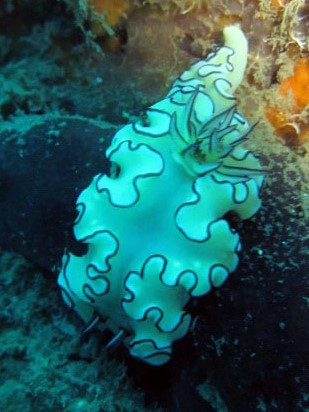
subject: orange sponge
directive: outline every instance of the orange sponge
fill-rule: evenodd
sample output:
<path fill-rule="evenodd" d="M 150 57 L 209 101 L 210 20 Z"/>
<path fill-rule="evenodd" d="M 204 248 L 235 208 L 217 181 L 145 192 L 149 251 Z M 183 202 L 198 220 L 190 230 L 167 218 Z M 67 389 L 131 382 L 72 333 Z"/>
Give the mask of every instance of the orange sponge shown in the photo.
<path fill-rule="evenodd" d="M 309 126 L 302 121 L 297 120 L 298 116 L 301 112 L 309 103 L 309 58 L 301 58 L 295 65 L 294 71 L 293 75 L 283 80 L 279 87 L 279 94 L 283 97 L 292 96 L 293 100 L 293 105 L 291 109 L 283 111 L 276 107 L 266 106 L 265 113 L 266 117 L 275 129 L 275 133 L 286 140 L 290 143 L 297 144 L 309 139 Z"/>
<path fill-rule="evenodd" d="M 293 75 L 283 80 L 281 84 L 279 89 L 279 93 L 283 96 L 287 96 L 290 90 L 292 92 L 294 99 L 296 105 L 298 109 L 303 109 L 309 102 L 309 58 L 302 58 L 297 62 L 295 66 Z"/>
<path fill-rule="evenodd" d="M 111 26 L 113 26 L 117 24 L 123 16 L 129 9 L 129 4 L 128 0 L 88 0 L 89 5 L 93 6 L 95 11 L 99 14 L 104 15 L 107 23 Z"/>

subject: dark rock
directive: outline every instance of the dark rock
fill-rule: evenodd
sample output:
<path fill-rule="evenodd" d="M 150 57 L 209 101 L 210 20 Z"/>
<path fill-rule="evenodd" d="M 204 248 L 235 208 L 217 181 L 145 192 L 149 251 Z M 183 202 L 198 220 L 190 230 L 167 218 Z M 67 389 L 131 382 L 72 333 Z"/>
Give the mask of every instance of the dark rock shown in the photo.
<path fill-rule="evenodd" d="M 112 125 L 95 123 L 86 119 L 64 118 L 59 117 L 47 120 L 42 123 L 31 128 L 27 133 L 22 135 L 18 132 L 5 132 L 0 137 L 0 185 L 1 189 L 0 200 L 0 247 L 6 250 L 10 250 L 20 253 L 36 264 L 49 270 L 53 269 L 60 264 L 62 255 L 65 248 L 77 251 L 75 247 L 79 247 L 73 238 L 72 225 L 76 216 L 75 209 L 75 203 L 79 194 L 90 182 L 95 175 L 101 172 L 108 172 L 109 167 L 104 154 L 116 129 Z"/>

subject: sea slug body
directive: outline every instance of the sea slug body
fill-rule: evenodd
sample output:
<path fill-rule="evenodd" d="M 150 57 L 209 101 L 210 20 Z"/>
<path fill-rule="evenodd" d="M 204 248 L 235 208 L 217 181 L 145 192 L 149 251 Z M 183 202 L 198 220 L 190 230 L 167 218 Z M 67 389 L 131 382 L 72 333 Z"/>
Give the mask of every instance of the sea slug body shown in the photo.
<path fill-rule="evenodd" d="M 214 287 L 219 287 L 237 266 L 240 243 L 238 234 L 230 228 L 224 217 L 228 212 L 236 212 L 241 219 L 250 218 L 260 207 L 259 193 L 263 182 L 263 171 L 257 158 L 241 145 L 252 129 L 247 121 L 236 109 L 233 93 L 242 80 L 247 60 L 247 41 L 239 26 L 229 26 L 224 29 L 225 45 L 210 53 L 205 59 L 194 64 L 178 78 L 165 98 L 148 108 L 146 120 L 124 126 L 114 137 L 106 153 L 109 160 L 119 166 L 116 178 L 101 174 L 94 177 L 91 183 L 80 195 L 77 201 L 78 217 L 73 228 L 77 240 L 88 245 L 88 252 L 82 256 L 65 253 L 58 281 L 65 302 L 76 311 L 85 323 L 87 330 L 96 324 L 109 329 L 116 335 L 123 332 L 125 336 L 124 342 L 133 356 L 154 365 L 162 365 L 171 358 L 172 343 L 187 333 L 191 318 L 184 308 L 190 298 L 204 295 Z"/>

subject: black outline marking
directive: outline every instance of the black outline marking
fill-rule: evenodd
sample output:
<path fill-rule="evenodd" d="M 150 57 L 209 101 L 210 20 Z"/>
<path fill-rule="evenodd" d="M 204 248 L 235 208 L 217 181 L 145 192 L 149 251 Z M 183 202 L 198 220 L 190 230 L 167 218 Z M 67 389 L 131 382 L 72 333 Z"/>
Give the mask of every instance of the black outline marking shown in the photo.
<path fill-rule="evenodd" d="M 139 201 L 140 197 L 140 192 L 137 185 L 137 180 L 144 178 L 155 177 L 159 176 L 163 173 L 165 168 L 165 164 L 164 159 L 160 152 L 158 152 L 149 146 L 148 144 L 142 143 L 137 144 L 133 149 L 131 140 L 126 140 L 121 142 L 118 146 L 109 153 L 108 159 L 110 160 L 112 154 L 116 152 L 122 144 L 127 143 L 131 151 L 135 151 L 139 149 L 140 146 L 146 146 L 151 151 L 160 157 L 162 162 L 162 167 L 160 171 L 155 173 L 150 173 L 140 174 L 134 177 L 132 181 L 132 184 L 136 192 L 137 196 L 135 201 L 129 205 L 124 206 L 113 203 L 109 189 L 105 188 L 101 189 L 98 188 L 99 180 L 106 175 L 102 173 L 97 175 L 95 183 L 96 190 L 100 193 L 106 193 L 109 203 L 115 207 L 121 208 L 125 209 L 133 206 Z"/>
<path fill-rule="evenodd" d="M 209 60 L 211 59 L 203 59 L 199 61 L 205 63 L 199 67 L 197 71 L 198 76 L 201 77 L 205 77 L 199 73 L 200 70 L 206 68 L 204 67 L 216 68 L 220 68 L 224 66 L 225 62 L 223 63 L 215 63 L 217 64 L 209 63 Z M 219 72 L 222 74 L 222 71 Z M 217 54 L 218 53 L 214 54 L 217 55 Z"/>
<path fill-rule="evenodd" d="M 83 293 L 86 298 L 90 300 L 90 303 L 95 303 L 95 299 L 91 296 L 87 294 L 89 293 L 86 291 L 90 290 L 91 293 L 96 297 L 101 297 L 105 295 L 106 293 L 106 291 L 105 291 L 102 293 L 96 293 L 92 287 L 92 286 L 87 283 L 84 283 L 82 289 Z"/>
<path fill-rule="evenodd" d="M 209 76 L 217 74 L 221 74 L 221 75 L 223 74 L 222 71 L 217 71 L 213 70 L 213 71 L 206 73 L 208 74 L 203 75 L 199 73 L 199 72 L 202 68 L 201 67 L 198 71 L 198 75 L 200 78 L 204 79 L 208 77 Z M 204 65 L 203 68 L 205 67 Z M 208 64 L 207 66 L 209 66 Z M 220 64 L 219 66 L 221 66 Z"/>
<path fill-rule="evenodd" d="M 111 265 L 109 260 L 117 254 L 119 249 L 119 242 L 117 238 L 113 233 L 108 230 L 99 230 L 85 237 L 82 241 L 87 242 L 88 239 L 94 237 L 98 234 L 105 233 L 109 234 L 113 239 L 115 241 L 116 245 L 115 251 L 109 255 L 105 256 L 105 262 L 108 269 L 105 271 L 101 271 L 97 269 L 95 265 L 91 263 L 86 266 L 86 274 L 89 279 L 92 280 L 94 279 L 88 274 L 88 268 L 93 267 L 100 273 L 108 273 L 111 269 Z M 71 287 L 66 273 L 71 258 L 71 254 L 67 254 L 63 255 L 66 260 L 63 265 L 63 276 L 65 280 L 66 285 L 68 289 L 74 297 L 75 296 L 79 300 L 81 300 L 74 292 Z M 92 297 L 87 294 L 86 290 L 89 289 L 96 296 L 102 296 L 108 293 L 110 287 L 110 283 L 108 278 L 104 278 L 102 279 L 108 282 L 108 288 L 104 293 L 100 294 L 95 293 L 92 288 L 86 281 L 83 285 L 82 290 L 85 297 L 90 300 L 90 303 L 94 303 L 95 301 Z M 97 278 L 101 278 L 100 274 Z"/>
<path fill-rule="evenodd" d="M 238 129 L 236 124 L 234 125 L 229 124 L 229 125 L 216 131 L 216 138 L 218 141 L 222 140 L 228 135 Z M 230 143 L 228 144 L 231 145 L 235 143 L 235 141 L 234 141 Z M 236 142 L 240 141 L 240 139 L 239 138 Z"/>
<path fill-rule="evenodd" d="M 242 142 L 248 140 L 247 136 L 253 131 L 258 123 L 259 122 L 257 122 L 252 125 L 249 125 L 248 129 L 243 133 L 240 131 L 239 130 L 240 136 L 237 140 L 235 140 L 229 144 L 234 146 L 234 147 L 238 145 Z M 238 126 L 239 125 L 232 125 L 235 126 L 236 131 Z"/>
<path fill-rule="evenodd" d="M 157 350 L 172 349 L 172 345 L 159 347 L 153 339 L 149 338 L 145 338 L 145 339 L 134 340 L 133 343 L 128 343 L 128 347 L 130 348 L 134 348 L 134 346 L 138 345 L 141 343 L 146 343 L 148 342 L 153 345 L 153 347 Z"/>
<path fill-rule="evenodd" d="M 192 242 L 200 243 L 200 244 L 208 241 L 211 237 L 211 226 L 216 223 L 220 221 L 225 221 L 223 222 L 227 223 L 225 219 L 222 217 L 219 218 L 214 220 L 209 223 L 205 231 L 206 233 L 206 237 L 200 240 L 195 239 L 191 238 L 178 226 L 176 222 L 175 223 L 175 224 L 179 231 L 183 234 L 186 239 Z"/>
<path fill-rule="evenodd" d="M 193 145 L 197 143 L 197 137 L 201 134 L 201 130 L 205 129 L 205 126 L 210 124 L 213 118 L 214 109 L 214 104 L 212 98 L 205 92 L 200 90 L 202 86 L 198 85 L 191 93 L 190 97 L 184 105 L 184 113 L 182 113 L 180 117 L 183 118 L 180 122 L 185 124 L 186 132 L 190 137 L 190 142 L 186 140 L 184 136 L 180 132 L 178 123 L 177 112 L 175 111 L 172 116 L 169 129 L 169 133 L 172 137 L 176 134 L 187 146 L 181 154 L 186 151 L 190 148 L 190 143 L 193 139 Z M 197 114 L 195 109 L 195 105 L 196 99 L 201 95 L 207 98 L 211 105 L 209 119 L 198 133 L 195 123 L 199 126 L 202 122 L 197 118 Z"/>
<path fill-rule="evenodd" d="M 236 153 L 231 154 L 231 158 L 236 161 L 244 161 L 249 155 L 260 164 L 260 169 L 246 169 L 249 171 L 258 172 L 251 176 L 252 179 L 254 176 L 261 175 L 259 176 L 265 175 L 268 173 L 272 172 L 272 170 L 263 168 L 261 165 L 262 162 L 260 157 L 249 150 L 245 149 L 244 148 L 245 152 L 244 155 L 242 157 L 238 157 L 234 154 Z M 237 175 L 237 177 L 240 177 L 240 175 Z"/>
<path fill-rule="evenodd" d="M 246 159 L 250 154 L 253 155 L 254 158 L 259 161 L 259 160 L 250 150 L 244 149 L 243 148 L 244 152 L 241 157 L 237 157 L 234 152 L 231 156 L 231 158 L 232 158 L 236 161 L 242 161 L 246 160 Z"/>
<path fill-rule="evenodd" d="M 195 103 L 196 100 L 199 93 L 199 89 L 198 88 L 193 92 L 188 100 L 184 110 L 184 118 L 183 120 L 186 125 L 187 130 L 190 136 L 192 136 L 195 140 L 197 135 L 196 130 L 196 129 L 193 122 L 192 124 L 192 117 L 193 119 L 192 113 L 194 113 Z M 192 140 L 192 139 L 193 138 L 189 139 Z"/>
<path fill-rule="evenodd" d="M 224 46 L 218 46 L 214 45 L 214 47 L 206 54 L 202 60 L 203 61 L 207 62 L 209 61 L 218 54 L 218 51 Z"/>
<path fill-rule="evenodd" d="M 89 235 L 88 235 L 81 239 L 82 242 L 89 243 L 88 240 L 92 238 L 93 238 L 99 234 L 103 234 L 106 233 L 108 234 L 115 240 L 116 246 L 115 252 L 105 258 L 106 260 L 106 264 L 109 268 L 108 272 L 111 268 L 111 265 L 110 265 L 108 260 L 113 257 L 118 253 L 119 247 L 119 241 L 117 237 L 110 231 L 106 229 L 100 229 L 102 230 L 98 230 Z"/>
<path fill-rule="evenodd" d="M 196 118 L 197 122 L 196 123 L 200 125 L 202 122 L 204 125 L 208 123 L 212 120 L 215 109 L 215 106 L 213 100 L 210 95 L 202 90 L 200 90 L 204 87 L 202 85 L 198 85 L 195 89 L 194 95 L 195 94 L 193 103 L 194 102 L 195 104 L 195 100 L 201 95 L 202 95 L 207 98 L 210 104 L 211 104 L 211 108 L 209 118 L 205 123 L 197 118 L 197 112 L 194 106 L 192 110 L 191 108 L 189 120 L 193 120 L 193 122 Z M 200 134 L 200 130 L 195 136 L 196 137 Z M 185 104 L 187 105 L 189 102 L 188 100 Z M 187 125 L 187 129 L 189 132 L 189 129 Z M 192 113 L 193 111 L 193 115 L 192 117 Z"/>
<path fill-rule="evenodd" d="M 227 71 L 232 72 L 235 70 L 233 63 L 231 63 L 230 58 L 234 56 L 235 55 L 235 51 L 233 48 L 223 45 L 208 53 L 208 55 L 202 60 L 200 60 L 205 62 L 207 66 L 214 67 L 222 67 L 222 69 L 219 73 L 223 75 L 224 75 L 224 69 L 227 69 Z M 218 54 L 221 50 L 225 50 L 229 53 L 223 63 L 216 64 L 208 63 L 209 61 L 218 55 Z M 201 77 L 205 77 L 199 73 L 197 74 Z M 206 66 L 201 66 L 204 67 Z"/>
<path fill-rule="evenodd" d="M 91 280 L 96 280 L 100 279 L 105 280 L 108 282 L 110 280 L 104 276 L 100 275 L 96 275 L 94 276 L 90 275 L 89 270 L 93 268 L 96 272 L 102 274 L 107 273 L 110 271 L 111 267 L 108 261 L 109 257 L 109 255 L 106 259 L 108 268 L 107 270 L 102 270 L 98 269 L 96 265 L 93 263 L 88 264 L 86 268 L 86 273 L 87 277 Z"/>
<path fill-rule="evenodd" d="M 224 282 L 226 281 L 229 276 L 231 272 L 225 265 L 218 263 L 211 265 L 209 269 L 208 276 L 209 283 L 211 286 L 211 288 L 217 289 L 221 287 Z M 226 279 L 224 280 L 220 286 L 215 286 L 212 281 L 212 276 L 211 276 L 215 268 L 217 268 L 218 267 L 223 268 L 227 273 Z M 235 250 L 234 251 L 234 253 L 237 253 Z"/>
<path fill-rule="evenodd" d="M 197 115 L 197 111 L 195 109 L 193 115 L 194 115 L 194 119 L 192 120 L 196 121 L 194 122 L 200 126 L 203 122 L 202 120 L 198 119 Z"/>
<path fill-rule="evenodd" d="M 78 215 L 73 223 L 74 227 L 75 226 L 81 221 L 83 216 L 85 212 L 86 206 L 84 202 L 78 202 L 80 203 L 76 203 L 76 209 L 78 213 Z M 81 207 L 81 210 L 77 209 L 80 207 Z"/>
<path fill-rule="evenodd" d="M 248 173 L 243 174 L 239 174 L 237 175 L 222 171 L 222 170 L 216 172 L 225 176 L 238 177 L 243 177 L 254 178 L 252 177 L 257 175 L 256 174 L 262 175 L 264 174 L 263 169 L 256 169 L 252 168 L 250 169 L 245 167 L 237 166 L 232 166 L 224 165 L 224 162 L 221 167 L 224 169 L 231 170 L 247 172 Z M 250 173 L 253 173 L 253 175 L 251 174 L 250 176 Z"/>
<path fill-rule="evenodd" d="M 248 122 L 241 113 L 236 110 L 234 114 L 234 117 L 240 124 L 245 125 L 248 123 Z"/>
<path fill-rule="evenodd" d="M 70 262 L 71 258 L 72 255 L 69 253 L 65 253 L 63 257 L 63 259 L 67 259 L 66 260 L 63 264 L 62 273 L 63 271 L 63 277 L 64 277 L 67 288 L 73 296 L 75 296 L 78 300 L 78 298 L 75 294 L 71 288 L 70 283 L 67 277 L 67 274 L 66 274 L 68 266 Z"/>
<path fill-rule="evenodd" d="M 174 97 L 177 93 L 183 95 L 181 96 L 185 98 L 187 97 L 186 95 L 191 95 L 197 90 L 201 93 L 205 94 L 207 94 L 200 90 L 201 89 L 206 87 L 201 84 L 197 84 L 196 86 L 191 85 L 192 90 L 190 91 L 185 92 L 182 90 L 183 86 L 180 86 L 178 90 L 174 93 L 169 96 L 170 100 L 171 103 L 177 105 L 181 107 L 185 107 L 188 103 L 188 100 L 192 97 L 190 96 L 189 97 L 189 99 L 185 99 L 185 101 L 181 102 L 176 101 L 174 98 Z M 185 86 L 183 87 L 187 87 L 189 86 Z"/>
<path fill-rule="evenodd" d="M 192 75 L 193 76 L 188 79 L 183 79 L 182 76 L 183 76 L 185 72 L 190 72 L 190 71 L 194 65 L 198 63 L 200 61 L 197 61 L 197 62 L 190 66 L 190 68 L 184 72 L 177 78 L 176 79 L 174 83 L 175 84 L 178 80 L 181 83 L 187 83 L 192 81 L 196 81 L 197 80 L 196 76 Z"/>
<path fill-rule="evenodd" d="M 227 83 L 229 84 L 230 88 L 232 88 L 233 84 L 225 78 L 217 78 L 213 83 L 214 87 L 220 96 L 225 99 L 228 100 L 236 101 L 236 97 L 231 95 L 226 95 L 221 92 L 217 85 L 217 83 L 219 80 L 223 80 Z"/>
<path fill-rule="evenodd" d="M 238 182 L 233 184 L 233 195 L 232 195 L 234 203 L 237 204 L 243 204 L 248 200 L 250 193 L 248 185 L 248 181 L 247 180 L 243 182 Z M 237 193 L 237 185 L 241 185 L 244 186 L 245 192 L 245 196 L 244 200 L 240 200 L 242 201 L 236 199 Z"/>
<path fill-rule="evenodd" d="M 121 306 L 125 314 L 136 321 L 143 321 L 147 320 L 147 314 L 151 311 L 155 309 L 160 315 L 158 319 L 154 323 L 155 327 L 162 333 L 169 333 L 173 332 L 178 329 L 183 322 L 184 316 L 189 314 L 183 311 L 178 322 L 174 328 L 170 330 L 163 330 L 159 324 L 164 316 L 164 311 L 160 307 L 156 306 L 149 306 L 144 312 L 142 318 L 137 319 L 128 314 L 125 308 L 124 304 L 129 304 L 134 301 L 137 297 L 133 291 L 126 285 L 128 278 L 133 274 L 138 276 L 139 278 L 144 279 L 144 277 L 146 266 L 151 259 L 160 257 L 163 261 L 163 267 L 160 272 L 158 277 L 163 286 L 169 288 L 173 288 L 179 286 L 183 287 L 188 293 L 191 297 L 191 291 L 196 287 L 197 283 L 192 287 L 188 291 L 183 285 L 179 285 L 180 279 L 185 272 L 191 272 L 195 274 L 195 278 L 198 283 L 198 275 L 194 272 L 190 270 L 186 270 L 179 273 L 176 277 L 176 283 L 173 285 L 166 284 L 163 280 L 162 277 L 165 271 L 168 261 L 166 257 L 158 254 L 154 254 L 149 256 L 144 262 L 140 273 L 136 271 L 131 271 L 127 273 L 124 279 L 123 286 L 126 291 L 131 297 L 124 297 L 121 302 Z"/>
<path fill-rule="evenodd" d="M 178 274 L 175 283 L 171 285 L 166 283 L 163 279 L 161 275 L 160 274 L 160 279 L 162 283 L 166 286 L 173 286 L 171 287 L 179 286 L 185 289 L 190 296 L 192 296 L 192 292 L 196 287 L 199 281 L 197 273 L 190 269 L 185 269 L 179 273 Z M 194 284 L 188 289 L 183 285 L 179 282 L 181 282 L 181 278 L 187 274 L 191 274 L 194 276 L 195 280 Z"/>
<path fill-rule="evenodd" d="M 137 121 L 132 124 L 132 127 L 135 133 L 149 137 L 154 138 L 159 138 L 167 135 L 168 133 L 168 129 L 166 132 L 157 134 L 154 134 L 147 132 L 142 131 L 137 129 L 138 125 L 138 121 Z M 162 110 L 150 107 L 145 110 L 147 116 L 148 114 L 148 112 L 158 112 L 156 113 L 167 115 L 171 120 L 171 116 L 170 113 L 167 112 Z M 148 125 L 150 126 L 140 126 L 143 127 L 146 129 L 151 128 L 151 124 Z M 164 99 L 159 102 L 163 102 L 165 100 L 170 100 L 167 98 Z"/>
<path fill-rule="evenodd" d="M 163 260 L 163 267 L 159 274 L 159 278 L 161 281 L 160 277 L 162 272 L 163 273 L 164 272 L 168 262 L 166 257 L 162 255 L 156 254 L 154 254 L 147 257 L 142 266 L 140 273 L 136 271 L 129 271 L 126 275 L 123 282 L 123 286 L 126 291 L 132 296 L 129 298 L 124 297 L 122 300 L 121 305 L 122 303 L 123 302 L 128 303 L 132 302 L 135 298 L 134 294 L 131 290 L 127 288 L 126 283 L 128 279 L 131 274 L 135 274 L 136 275 L 142 279 L 144 279 L 145 270 L 148 263 L 152 258 L 156 258 L 158 257 Z"/>
<path fill-rule="evenodd" d="M 190 241 L 201 243 L 208 241 L 210 237 L 211 229 L 210 229 L 213 224 L 219 221 L 226 221 L 222 216 L 210 222 L 206 229 L 206 237 L 201 240 L 197 240 L 189 237 L 179 225 L 177 222 L 177 216 L 180 210 L 184 207 L 197 205 L 201 199 L 201 195 L 199 193 L 196 188 L 196 183 L 198 179 L 196 179 L 192 185 L 192 191 L 198 198 L 192 201 L 185 202 L 179 205 L 174 214 L 174 219 L 175 225 L 180 232 Z M 247 198 L 243 201 L 240 202 L 236 200 L 235 195 L 235 191 L 234 184 L 241 183 L 244 182 L 237 182 L 233 183 L 229 181 L 220 181 L 216 180 L 214 176 L 211 174 L 208 176 L 217 184 L 229 184 L 232 188 L 232 197 L 235 204 L 241 204 L 245 202 Z M 250 177 L 245 183 L 251 179 L 257 184 L 255 180 Z M 249 188 L 248 193 L 249 195 Z M 259 193 L 259 191 L 256 192 Z"/>
<path fill-rule="evenodd" d="M 231 65 L 231 69 L 230 70 L 228 66 L 227 65 L 227 69 L 229 72 L 233 72 L 235 68 L 233 64 L 230 60 L 232 57 L 236 55 L 235 52 L 236 51 L 232 48 L 224 45 L 225 46 L 220 47 L 221 50 L 226 49 L 226 50 L 231 52 L 231 53 L 227 55 L 227 63 Z"/>
<path fill-rule="evenodd" d="M 107 277 L 102 275 L 103 273 L 107 273 L 110 271 L 111 267 L 108 261 L 109 257 L 105 258 L 108 269 L 109 270 L 103 271 L 99 270 L 93 263 L 88 264 L 86 268 L 86 274 L 87 278 L 91 281 L 101 280 L 105 282 L 106 284 L 105 291 L 99 294 L 102 296 L 109 293 L 110 289 L 110 281 Z M 92 268 L 97 272 L 101 274 L 99 275 L 97 275 L 92 277 L 89 272 L 90 268 L 91 270 Z M 89 284 L 85 282 L 84 285 L 88 285 Z"/>
<path fill-rule="evenodd" d="M 136 357 L 140 359 L 145 360 L 154 358 L 158 356 L 167 356 L 168 358 L 166 361 L 162 362 L 162 364 L 167 362 L 171 357 L 172 351 L 172 345 L 159 348 L 156 343 L 153 339 L 147 338 L 148 339 L 144 339 L 136 340 L 132 343 L 134 344 L 128 343 L 127 345 L 132 356 Z M 142 356 L 132 354 L 131 351 L 136 346 L 142 345 L 146 343 L 150 343 L 154 349 L 154 351 L 149 354 L 145 356 L 140 357 Z M 167 352 L 168 348 L 171 352 Z"/>
<path fill-rule="evenodd" d="M 195 92 L 196 88 L 197 89 L 202 93 L 201 89 L 205 89 L 205 85 L 201 83 L 198 79 L 195 79 L 196 85 L 192 84 L 193 85 L 184 85 L 178 84 L 180 85 L 174 85 L 167 96 L 166 99 L 168 99 L 174 104 L 181 106 L 187 105 L 187 101 L 182 102 L 178 102 L 173 99 L 175 95 L 180 94 L 184 97 L 184 96 L 189 95 Z M 184 90 L 185 88 L 189 89 L 191 90 Z"/>
<path fill-rule="evenodd" d="M 180 210 L 185 206 L 197 205 L 201 198 L 200 194 L 197 192 L 196 187 L 196 183 L 197 179 L 195 179 L 192 184 L 192 189 L 193 193 L 198 197 L 194 200 L 182 203 L 178 206 L 174 214 L 174 219 L 175 225 L 180 232 L 184 235 L 186 239 L 196 241 L 194 240 L 189 238 L 179 226 L 177 223 L 177 216 Z M 201 244 L 201 241 L 197 241 L 195 242 L 200 242 Z"/>
<path fill-rule="evenodd" d="M 205 171 L 201 172 L 197 172 L 197 171 L 195 168 L 191 167 L 191 170 L 195 172 L 197 177 L 197 178 L 202 177 L 203 177 L 209 174 L 211 177 L 211 174 L 217 170 L 221 166 L 222 162 L 205 162 L 203 163 L 197 163 L 197 165 L 200 169 L 204 168 Z M 206 171 L 204 166 L 208 165 L 212 167 L 208 167 Z"/>
<path fill-rule="evenodd" d="M 255 180 L 251 178 L 246 178 L 245 180 L 238 182 L 232 182 L 228 180 L 219 180 L 215 177 L 217 176 L 210 176 L 215 183 L 219 185 L 222 184 L 227 184 L 231 186 L 232 186 L 232 198 L 234 203 L 236 204 L 240 204 L 245 203 L 248 199 L 250 192 L 248 187 L 247 184 L 248 183 L 252 180 Z M 236 191 L 235 186 L 239 184 L 244 184 L 246 188 L 247 194 L 245 200 L 241 201 L 236 200 Z"/>
<path fill-rule="evenodd" d="M 175 95 L 180 94 L 182 95 L 179 97 L 184 97 L 186 93 L 187 94 L 194 92 L 192 91 L 187 93 L 182 91 L 180 87 L 178 90 L 173 93 L 169 96 L 168 97 L 171 103 L 177 106 L 183 107 L 185 106 L 187 102 L 186 101 L 180 102 L 176 101 L 174 97 Z M 174 112 L 173 113 L 174 115 Z"/>
<path fill-rule="evenodd" d="M 189 69 L 184 72 L 178 77 L 174 83 L 173 88 L 177 81 L 185 83 L 196 79 L 196 75 L 188 79 L 183 78 L 184 73 L 190 73 L 191 70 L 201 78 L 208 77 L 200 74 L 199 71 L 206 66 L 211 67 L 219 67 L 223 69 L 217 73 L 224 75 L 224 69 L 226 68 L 228 72 L 232 72 L 236 69 L 230 59 L 237 54 L 235 54 L 235 50 L 230 47 L 224 45 L 213 49 L 203 58 L 197 61 L 191 65 Z M 209 63 L 211 59 L 215 58 L 220 50 L 225 50 L 229 53 L 223 63 L 215 64 Z M 194 67 L 201 63 L 203 64 L 199 67 Z"/>
<path fill-rule="evenodd" d="M 233 119 L 233 115 L 235 111 L 236 108 L 236 104 L 229 107 L 228 109 L 221 111 L 215 115 L 213 115 L 215 111 L 214 103 L 209 95 L 207 95 L 210 99 L 212 102 L 213 106 L 213 110 L 212 115 L 203 125 L 198 134 L 199 139 L 205 139 L 208 135 L 213 134 L 215 130 L 220 129 L 221 131 L 220 127 L 223 126 L 227 119 L 231 118 L 231 120 Z M 206 136 L 202 137 L 201 136 L 206 133 Z M 232 113 L 232 118 L 230 114 L 230 113 Z"/>
<path fill-rule="evenodd" d="M 246 179 L 246 180 L 238 182 L 231 182 L 228 180 L 221 180 L 223 181 L 217 180 L 215 176 L 210 176 L 216 184 L 230 184 L 228 185 L 232 186 L 232 199 L 235 204 L 241 204 L 245 203 L 248 199 L 250 193 L 247 183 L 251 181 L 253 179 L 247 178 Z M 238 201 L 236 198 L 236 190 L 235 186 L 239 184 L 244 184 L 246 189 L 246 194 L 247 192 L 245 199 L 242 201 Z"/>
<path fill-rule="evenodd" d="M 157 306 L 149 306 L 145 311 L 143 315 L 143 317 L 136 319 L 129 315 L 128 316 L 134 320 L 140 322 L 148 320 L 151 320 L 156 328 L 157 328 L 159 332 L 164 333 L 173 333 L 180 327 L 183 322 L 184 318 L 188 315 L 189 316 L 191 315 L 183 310 L 176 325 L 171 329 L 164 330 L 159 324 L 162 320 L 164 316 L 164 310 Z M 159 312 L 159 316 L 157 320 L 154 321 L 151 317 L 149 319 L 147 315 L 152 311 L 154 311 Z M 136 297 L 133 293 L 133 292 L 130 293 L 134 295 L 134 299 Z M 164 285 L 168 287 L 169 287 L 169 285 Z M 125 313 L 127 314 L 126 310 Z"/>
<path fill-rule="evenodd" d="M 154 358 L 158 356 L 167 356 L 168 358 L 167 360 L 159 364 L 160 365 L 166 363 L 171 357 L 171 353 L 161 351 L 156 353 L 150 354 L 140 359 L 146 359 L 146 360 Z"/>
<path fill-rule="evenodd" d="M 169 133 L 172 138 L 176 133 L 176 137 L 177 137 L 187 145 L 188 143 L 182 135 L 179 130 L 177 123 L 177 112 L 175 111 L 172 116 L 172 118 L 169 127 Z"/>

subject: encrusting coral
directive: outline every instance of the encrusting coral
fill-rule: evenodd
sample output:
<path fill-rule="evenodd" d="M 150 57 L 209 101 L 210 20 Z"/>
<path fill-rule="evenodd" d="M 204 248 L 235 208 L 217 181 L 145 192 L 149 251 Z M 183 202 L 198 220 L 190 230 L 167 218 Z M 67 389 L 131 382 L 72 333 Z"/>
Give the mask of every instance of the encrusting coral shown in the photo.
<path fill-rule="evenodd" d="M 227 26 L 224 30 L 225 45 L 211 52 L 206 58 L 194 64 L 178 78 L 165 98 L 148 108 L 143 119 L 122 128 L 115 136 L 106 153 L 109 160 L 118 166 L 114 177 L 101 174 L 94 177 L 91 183 L 80 195 L 77 201 L 78 217 L 73 228 L 77 240 L 88 245 L 88 252 L 82 256 L 65 253 L 58 281 L 65 302 L 78 313 L 85 323 L 85 331 L 97 325 L 109 329 L 117 336 L 123 335 L 125 343 L 132 355 L 154 365 L 162 365 L 171 358 L 172 343 L 186 334 L 190 324 L 190 316 L 183 308 L 192 296 L 203 296 L 213 288 L 221 286 L 230 272 L 234 271 L 238 263 L 239 237 L 223 217 L 231 210 L 244 219 L 250 218 L 260 207 L 259 193 L 263 180 L 263 171 L 257 158 L 241 145 L 252 129 L 246 119 L 236 110 L 234 92 L 242 80 L 247 61 L 247 40 L 238 26 Z"/>

